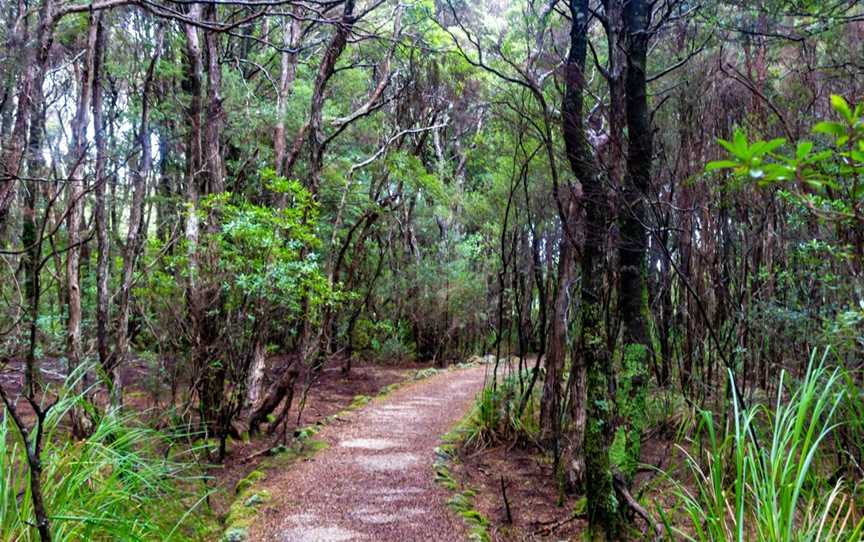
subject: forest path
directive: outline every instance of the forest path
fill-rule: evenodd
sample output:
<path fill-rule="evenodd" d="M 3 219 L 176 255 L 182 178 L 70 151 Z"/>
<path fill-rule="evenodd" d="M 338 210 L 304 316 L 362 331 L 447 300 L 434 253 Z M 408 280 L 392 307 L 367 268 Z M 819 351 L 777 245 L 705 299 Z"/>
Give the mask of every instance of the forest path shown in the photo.
<path fill-rule="evenodd" d="M 328 448 L 318 453 L 310 460 L 269 476 L 265 486 L 273 496 L 250 530 L 250 540 L 285 542 L 392 541 L 461 541 L 467 538 L 460 519 L 445 506 L 450 494 L 434 482 L 434 449 L 440 442 L 440 437 L 464 416 L 483 385 L 487 367 L 481 366 L 446 372 L 402 387 L 386 397 L 375 399 L 363 408 L 328 426 L 316 436 L 329 444 Z"/>

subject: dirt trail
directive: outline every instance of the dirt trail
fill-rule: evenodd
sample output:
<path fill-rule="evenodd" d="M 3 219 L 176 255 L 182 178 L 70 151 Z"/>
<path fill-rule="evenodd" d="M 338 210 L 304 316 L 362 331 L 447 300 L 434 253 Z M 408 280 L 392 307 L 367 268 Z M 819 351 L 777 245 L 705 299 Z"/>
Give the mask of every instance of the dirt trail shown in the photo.
<path fill-rule="evenodd" d="M 466 414 L 475 396 L 482 388 L 486 367 L 449 371 L 406 386 L 327 427 L 316 437 L 325 440 L 330 446 L 310 460 L 268 477 L 266 487 L 273 495 L 250 531 L 250 540 L 286 542 L 391 541 L 461 541 L 467 539 L 460 519 L 445 506 L 450 494 L 435 483 L 432 465 L 439 438 Z"/>

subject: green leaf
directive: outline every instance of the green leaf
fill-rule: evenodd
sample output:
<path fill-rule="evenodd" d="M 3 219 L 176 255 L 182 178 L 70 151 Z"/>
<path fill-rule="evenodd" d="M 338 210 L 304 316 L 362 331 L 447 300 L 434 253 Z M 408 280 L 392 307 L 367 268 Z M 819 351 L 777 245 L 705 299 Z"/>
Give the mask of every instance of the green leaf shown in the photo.
<path fill-rule="evenodd" d="M 801 160 L 808 156 L 812 150 L 814 145 L 813 142 L 804 140 L 798 143 L 796 149 L 796 159 Z"/>
<path fill-rule="evenodd" d="M 705 168 L 705 172 L 712 172 L 717 170 L 734 168 L 739 167 L 740 164 L 736 162 L 728 160 L 720 160 L 716 161 L 712 161 L 707 164 Z"/>
<path fill-rule="evenodd" d="M 830 135 L 837 137 L 843 136 L 846 132 L 846 128 L 842 125 L 836 122 L 822 121 L 815 125 L 812 130 L 815 133 L 820 133 Z"/>
<path fill-rule="evenodd" d="M 758 151 L 751 148 L 752 154 L 764 155 L 769 153 L 786 143 L 786 140 L 783 138 L 777 138 L 771 140 L 767 142 L 759 142 L 752 147 L 756 148 L 758 144 Z"/>
<path fill-rule="evenodd" d="M 841 95 L 831 94 L 830 101 L 833 109 L 842 115 L 850 124 L 854 122 L 854 118 L 850 107 L 847 101 Z"/>

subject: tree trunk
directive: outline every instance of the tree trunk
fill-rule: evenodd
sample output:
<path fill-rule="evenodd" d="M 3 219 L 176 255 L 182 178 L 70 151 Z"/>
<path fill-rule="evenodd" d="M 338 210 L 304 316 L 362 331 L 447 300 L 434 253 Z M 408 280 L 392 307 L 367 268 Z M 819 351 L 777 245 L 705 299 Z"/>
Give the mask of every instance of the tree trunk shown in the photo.
<path fill-rule="evenodd" d="M 296 138 L 285 167 L 285 175 L 290 175 L 297 158 L 302 147 L 302 143 L 307 136 L 310 144 L 310 158 L 308 187 L 312 193 L 313 197 L 317 197 L 320 172 L 323 165 L 323 158 L 325 142 L 322 124 L 322 117 L 327 85 L 335 70 L 335 65 L 348 43 L 348 38 L 352 31 L 356 19 L 353 13 L 355 5 L 355 0 L 345 0 L 341 19 L 335 26 L 334 34 L 326 48 L 319 66 L 314 85 L 310 107 L 310 114 L 308 128 L 301 129 Z"/>
<path fill-rule="evenodd" d="M 91 24 L 96 25 L 96 36 L 94 44 L 94 53 L 92 83 L 92 110 L 96 151 L 96 158 L 94 170 L 95 196 L 95 204 L 94 209 L 97 240 L 97 275 L 96 288 L 97 296 L 96 319 L 96 335 L 98 359 L 106 377 L 109 381 L 109 389 L 112 405 L 119 405 L 109 364 L 109 342 L 108 333 L 109 311 L 109 299 L 108 284 L 110 251 L 106 210 L 106 192 L 107 174 L 105 165 L 106 159 L 106 142 L 103 118 L 101 79 L 101 69 L 105 44 L 105 34 L 101 12 L 95 12 Z"/>
<path fill-rule="evenodd" d="M 629 483 L 639 463 L 641 434 L 644 424 L 645 398 L 644 386 L 652 347 L 647 332 L 648 307 L 645 274 L 648 235 L 646 209 L 653 156 L 653 145 L 647 96 L 646 65 L 651 7 L 645 0 L 628 0 L 624 6 L 624 17 L 627 40 L 626 104 L 628 137 L 627 170 L 622 197 L 622 208 L 619 213 L 619 226 L 621 237 L 619 251 L 619 308 L 623 331 L 622 367 L 617 384 L 619 403 L 617 433 L 626 437 L 626 463 L 620 466 L 625 483 Z"/>
<path fill-rule="evenodd" d="M 54 16 L 54 0 L 43 0 L 39 12 L 35 49 L 28 47 L 24 56 L 23 72 L 17 92 L 17 107 L 10 140 L 4 147 L 0 159 L 0 233 L 5 229 L 9 207 L 15 194 L 14 186 L 21 170 L 28 133 L 28 127 L 33 107 L 34 88 L 42 85 L 49 54 L 53 42 Z M 25 20 L 21 43 L 28 43 L 29 34 Z"/>
<path fill-rule="evenodd" d="M 588 505 L 589 520 L 595 524 L 607 515 L 614 513 L 615 503 L 608 454 L 610 439 L 608 428 L 608 411 L 601 405 L 608 405 L 610 400 L 607 376 L 611 371 L 605 345 L 602 317 L 603 280 L 602 251 L 605 236 L 608 211 L 605 192 L 597 165 L 587 138 L 583 116 L 584 104 L 585 66 L 589 25 L 588 0 L 570 0 L 569 6 L 571 15 L 570 48 L 565 75 L 565 92 L 562 107 L 564 138 L 569 163 L 574 174 L 581 183 L 585 213 L 585 237 L 581 265 L 581 330 L 578 355 L 573 357 L 570 391 L 573 423 L 569 440 L 572 446 L 565 452 L 569 462 L 569 483 L 576 488 L 585 485 Z"/>
<path fill-rule="evenodd" d="M 562 225 L 562 229 L 570 230 L 562 233 L 558 265 L 557 286 L 551 317 L 551 327 L 548 341 L 549 345 L 546 360 L 546 373 L 541 401 L 541 421 L 542 439 L 553 444 L 556 462 L 560 453 L 559 444 L 560 444 L 562 412 L 563 374 L 568 347 L 567 341 L 569 320 L 568 316 L 571 303 L 571 286 L 574 280 L 576 248 L 573 244 L 573 234 L 576 228 L 578 212 L 575 199 L 571 197 L 567 208 L 568 222 Z"/>
<path fill-rule="evenodd" d="M 132 198 L 126 239 L 123 247 L 121 281 L 118 297 L 117 322 L 115 348 L 112 361 L 113 383 L 117 399 L 122 399 L 122 381 L 120 377 L 120 369 L 125 360 L 128 349 L 128 333 L 130 314 L 130 303 L 133 274 L 143 241 L 140 237 L 142 227 L 143 211 L 147 180 L 152 167 L 152 151 L 150 139 L 149 119 L 150 97 L 155 67 L 161 52 L 164 31 L 160 26 L 153 55 L 146 74 L 142 94 L 142 107 L 138 135 L 138 143 L 140 147 L 140 154 L 137 166 L 131 170 Z"/>
<path fill-rule="evenodd" d="M 276 409 L 283 399 L 287 400 L 283 410 L 287 411 L 290 407 L 293 397 L 294 386 L 299 375 L 298 370 L 294 367 L 288 366 L 285 371 L 268 389 L 265 397 L 257 408 L 250 414 L 249 423 L 249 430 L 250 434 L 256 434 L 261 424 L 265 422 L 270 414 Z"/>
<path fill-rule="evenodd" d="M 281 66 L 280 81 L 277 94 L 276 109 L 277 120 L 274 132 L 275 172 L 280 176 L 285 174 L 285 152 L 286 148 L 285 131 L 285 120 L 288 98 L 291 93 L 296 76 L 301 32 L 300 20 L 301 8 L 294 8 L 296 17 L 286 19 L 283 25 L 283 45 L 284 49 L 281 54 Z"/>
<path fill-rule="evenodd" d="M 43 236 L 40 220 L 37 216 L 40 190 L 39 182 L 31 182 L 26 185 L 27 192 L 24 202 L 25 206 L 22 233 L 22 243 L 26 248 L 25 273 L 26 277 L 25 292 L 28 314 L 28 345 L 24 385 L 25 393 L 35 396 L 36 377 L 35 372 L 39 308 L 41 293 L 40 279 Z M 33 101 L 33 112 L 28 142 L 28 175 L 33 178 L 39 178 L 46 172 L 42 148 L 45 124 L 45 112 L 43 100 L 42 85 L 34 86 Z"/>
<path fill-rule="evenodd" d="M 82 312 L 81 307 L 80 272 L 81 245 L 83 241 L 81 237 L 81 226 L 83 218 L 84 179 L 84 166 L 86 158 L 90 104 L 96 67 L 97 41 L 99 22 L 99 13 L 93 13 L 90 18 L 85 66 L 81 74 L 78 104 L 76 114 L 73 120 L 72 133 L 73 142 L 69 168 L 67 225 L 69 249 L 67 253 L 66 270 L 67 294 L 67 334 L 66 338 L 68 370 L 71 374 L 80 364 L 82 354 L 81 333 Z M 80 413 L 73 412 L 73 429 L 80 435 L 86 433 Z"/>
<path fill-rule="evenodd" d="M 254 411 L 258 408 L 261 398 L 261 394 L 264 381 L 264 374 L 266 362 L 266 350 L 263 338 L 259 338 L 254 345 L 254 350 L 247 381 L 247 394 L 245 404 L 249 406 L 250 411 Z"/>

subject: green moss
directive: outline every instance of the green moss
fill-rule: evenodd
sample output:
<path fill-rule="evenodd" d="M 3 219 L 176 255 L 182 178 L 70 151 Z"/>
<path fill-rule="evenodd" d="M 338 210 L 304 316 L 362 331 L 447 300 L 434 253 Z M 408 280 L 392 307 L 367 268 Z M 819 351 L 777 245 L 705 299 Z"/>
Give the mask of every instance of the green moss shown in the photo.
<path fill-rule="evenodd" d="M 619 437 L 623 439 L 623 453 L 615 465 L 628 478 L 634 475 L 639 463 L 641 447 L 641 435 L 646 423 L 647 400 L 645 386 L 647 374 L 648 349 L 646 345 L 640 344 L 630 344 L 625 346 L 622 358 L 622 365 L 616 389 L 616 399 L 618 415 L 621 423 L 616 434 L 616 441 Z"/>
<path fill-rule="evenodd" d="M 400 388 L 405 384 L 401 383 L 393 383 L 383 388 L 382 392 L 379 395 L 379 397 L 383 397 L 388 395 Z"/>
<path fill-rule="evenodd" d="M 428 378 L 436 375 L 443 371 L 439 369 L 430 367 L 423 369 L 419 370 L 414 374 L 413 380 L 420 380 Z"/>
<path fill-rule="evenodd" d="M 324 441 L 309 439 L 302 439 L 297 441 L 291 446 L 281 446 L 273 449 L 273 455 L 262 463 L 262 468 L 269 469 L 276 468 L 283 469 L 290 466 L 299 460 L 311 457 L 322 450 L 326 449 L 329 445 Z"/>
<path fill-rule="evenodd" d="M 591 528 L 597 531 L 598 527 L 604 530 L 609 539 L 615 540 L 620 522 L 617 497 L 614 490 L 611 451 L 613 447 L 613 437 L 612 432 L 615 401 L 609 394 L 609 383 L 607 373 L 610 369 L 605 350 L 600 324 L 598 307 L 594 306 L 585 308 L 584 330 L 586 350 L 587 407 L 588 411 L 585 440 L 586 480 L 586 496 L 588 517 Z"/>
<path fill-rule="evenodd" d="M 248 538 L 248 530 L 244 528 L 233 528 L 226 530 L 222 537 L 222 542 L 245 542 Z"/>
<path fill-rule="evenodd" d="M 235 489 L 235 494 L 240 494 L 251 488 L 255 483 L 266 478 L 266 474 L 259 470 L 255 470 L 250 472 L 246 477 L 237 482 Z"/>
<path fill-rule="evenodd" d="M 346 409 L 350 411 L 358 409 L 364 406 L 370 402 L 372 398 L 366 395 L 356 395 L 352 401 Z"/>

